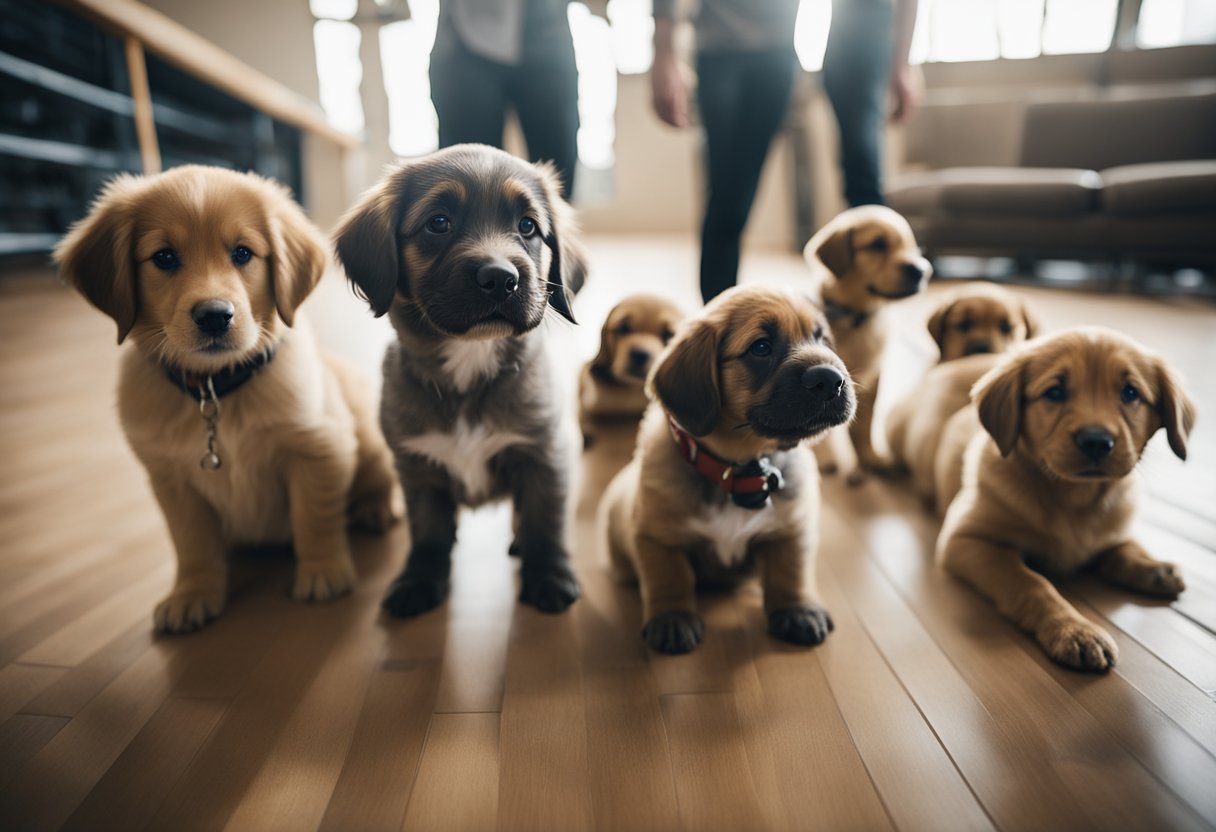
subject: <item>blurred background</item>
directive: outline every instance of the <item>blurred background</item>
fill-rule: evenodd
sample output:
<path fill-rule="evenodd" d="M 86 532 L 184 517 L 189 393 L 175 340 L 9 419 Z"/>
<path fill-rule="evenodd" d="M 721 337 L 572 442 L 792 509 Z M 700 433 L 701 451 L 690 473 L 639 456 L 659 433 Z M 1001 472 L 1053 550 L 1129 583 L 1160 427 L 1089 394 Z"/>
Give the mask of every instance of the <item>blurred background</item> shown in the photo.
<path fill-rule="evenodd" d="M 1208 292 L 1216 247 L 1216 32 L 1216 0 L 920 0 L 910 59 L 924 83 L 921 105 L 910 122 L 885 133 L 887 200 L 911 220 L 942 275 L 1134 281 L 1139 288 Z M 0 0 L 0 255 L 43 256 L 110 175 L 196 162 L 260 171 L 290 184 L 318 224 L 327 229 L 392 158 L 422 155 L 439 147 L 428 74 L 440 0 L 64 0 Z M 694 242 L 703 207 L 701 131 L 668 128 L 653 115 L 648 74 L 653 58 L 651 0 L 612 0 L 567 6 L 579 75 L 578 173 L 574 199 L 588 233 L 683 234 Z M 798 250 L 814 230 L 844 206 L 835 123 L 820 84 L 820 71 L 832 15 L 831 0 L 801 0 L 794 39 L 801 70 L 785 123 L 770 154 L 744 241 L 749 249 Z M 508 123 L 506 147 L 522 151 L 519 129 Z"/>

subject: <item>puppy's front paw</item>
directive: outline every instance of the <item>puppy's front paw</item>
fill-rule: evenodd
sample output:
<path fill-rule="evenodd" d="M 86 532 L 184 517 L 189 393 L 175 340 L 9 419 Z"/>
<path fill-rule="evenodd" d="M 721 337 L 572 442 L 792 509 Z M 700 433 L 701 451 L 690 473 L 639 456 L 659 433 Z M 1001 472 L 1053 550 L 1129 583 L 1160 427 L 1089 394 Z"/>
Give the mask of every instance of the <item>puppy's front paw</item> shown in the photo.
<path fill-rule="evenodd" d="M 158 604 L 154 612 L 154 624 L 157 631 L 163 633 L 185 633 L 199 629 L 220 614 L 225 605 L 226 593 L 222 588 L 209 590 L 176 590 Z"/>
<path fill-rule="evenodd" d="M 776 638 L 789 642 L 802 645 L 816 645 L 822 643 L 834 628 L 833 622 L 827 611 L 818 605 L 809 604 L 775 610 L 769 614 L 769 633 Z"/>
<path fill-rule="evenodd" d="M 396 617 L 410 617 L 422 614 L 440 605 L 447 597 L 449 590 L 449 581 L 447 577 L 428 577 L 403 575 L 393 582 L 381 603 L 382 610 Z"/>
<path fill-rule="evenodd" d="M 1089 672 L 1104 673 L 1115 665 L 1119 651 L 1110 636 L 1101 628 L 1085 619 L 1061 618 L 1049 622 L 1039 628 L 1037 638 L 1048 655 L 1057 662 L 1069 668 Z"/>
<path fill-rule="evenodd" d="M 352 588 L 355 578 L 355 570 L 348 556 L 344 555 L 320 562 L 301 562 L 297 564 L 292 596 L 297 601 L 305 602 L 326 601 L 348 593 Z"/>
<path fill-rule="evenodd" d="M 1153 596 L 1165 598 L 1175 598 L 1185 590 L 1186 586 L 1179 568 L 1174 564 L 1166 562 L 1155 562 L 1151 563 L 1138 564 L 1126 583 L 1133 589 Z"/>
<path fill-rule="evenodd" d="M 348 509 L 348 522 L 351 527 L 375 534 L 382 534 L 403 518 L 403 513 L 395 503 L 392 492 L 386 492 L 368 495 L 355 500 Z"/>
<path fill-rule="evenodd" d="M 642 635 L 647 644 L 656 651 L 668 654 L 681 654 L 690 652 L 703 640 L 705 627 L 704 622 L 695 612 L 677 611 L 656 615 L 644 625 Z"/>
<path fill-rule="evenodd" d="M 519 600 L 545 613 L 560 613 L 565 611 L 580 597 L 581 591 L 578 581 L 565 560 L 561 558 L 541 568 L 534 567 L 521 569 L 521 588 Z"/>

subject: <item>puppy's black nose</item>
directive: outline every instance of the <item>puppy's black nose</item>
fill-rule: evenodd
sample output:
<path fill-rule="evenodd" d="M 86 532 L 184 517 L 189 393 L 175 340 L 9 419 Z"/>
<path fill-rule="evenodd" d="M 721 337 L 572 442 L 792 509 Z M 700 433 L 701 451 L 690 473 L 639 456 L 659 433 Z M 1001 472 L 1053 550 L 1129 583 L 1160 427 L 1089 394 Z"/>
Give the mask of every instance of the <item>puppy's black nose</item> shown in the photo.
<path fill-rule="evenodd" d="M 1116 444 L 1114 436 L 1107 430 L 1097 427 L 1086 427 L 1077 431 L 1074 436 L 1074 441 L 1085 456 L 1095 462 L 1102 460 L 1112 452 Z"/>
<path fill-rule="evenodd" d="M 985 354 L 993 352 L 990 342 L 970 342 L 966 348 L 966 355 Z"/>
<path fill-rule="evenodd" d="M 628 356 L 630 366 L 636 368 L 643 368 L 647 366 L 651 359 L 651 353 L 645 350 L 639 349 L 630 349 Z"/>
<path fill-rule="evenodd" d="M 818 399 L 824 403 L 839 396 L 842 390 L 845 380 L 845 376 L 831 365 L 816 365 L 805 370 L 801 377 L 801 384 Z"/>
<path fill-rule="evenodd" d="M 517 269 L 510 263 L 504 260 L 495 260 L 480 267 L 476 273 L 476 281 L 481 290 L 492 297 L 496 301 L 504 300 L 518 289 L 519 283 L 519 277 Z"/>
<path fill-rule="evenodd" d="M 921 265 L 914 263 L 905 263 L 902 267 L 902 273 L 905 281 L 910 284 L 915 284 L 920 282 L 925 276 L 925 270 Z"/>
<path fill-rule="evenodd" d="M 230 327 L 235 311 L 233 304 L 226 300 L 218 299 L 214 299 L 197 303 L 191 310 L 191 317 L 200 331 L 208 335 L 217 336 L 226 333 Z"/>

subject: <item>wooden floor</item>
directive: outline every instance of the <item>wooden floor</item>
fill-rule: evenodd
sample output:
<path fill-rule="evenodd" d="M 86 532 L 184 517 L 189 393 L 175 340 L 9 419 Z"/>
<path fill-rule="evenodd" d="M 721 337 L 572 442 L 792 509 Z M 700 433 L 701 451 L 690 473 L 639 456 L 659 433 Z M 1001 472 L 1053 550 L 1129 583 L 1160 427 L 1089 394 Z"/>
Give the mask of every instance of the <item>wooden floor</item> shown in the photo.
<path fill-rule="evenodd" d="M 585 458 L 582 501 L 573 547 L 586 594 L 567 615 L 551 617 L 517 605 L 505 507 L 463 515 L 451 601 L 425 617 L 402 622 L 381 617 L 376 603 L 407 549 L 406 531 L 355 540 L 360 581 L 353 597 L 308 607 L 288 599 L 291 561 L 284 553 L 238 553 L 230 602 L 223 617 L 200 634 L 158 639 L 151 631 L 152 606 L 171 584 L 173 561 L 169 539 L 143 475 L 121 438 L 115 417 L 113 325 L 44 275 L 4 275 L 0 284 L 0 829 L 562 830 L 950 830 L 1212 829 L 1216 821 L 1216 313 L 1211 306 L 1027 289 L 1049 330 L 1080 322 L 1117 326 L 1166 354 L 1189 377 L 1201 414 L 1185 466 L 1157 438 L 1139 472 L 1152 494 L 1143 517 L 1143 539 L 1156 554 L 1182 564 L 1190 590 L 1172 606 L 1135 598 L 1088 579 L 1067 584 L 1065 595 L 1114 634 L 1122 656 L 1116 671 L 1101 679 L 1058 669 L 979 598 L 931 566 L 935 523 L 899 483 L 826 484 L 819 580 L 837 629 L 823 646 L 806 651 L 767 637 L 757 589 L 703 599 L 709 634 L 699 650 L 686 658 L 649 655 L 640 640 L 639 598 L 608 580 L 592 522 L 596 497 L 629 452 L 629 436 L 611 436 Z M 577 308 L 583 327 L 555 329 L 555 350 L 576 360 L 594 352 L 598 324 L 616 298 L 641 287 L 692 299 L 694 249 L 680 240 L 592 239 L 595 273 Z M 324 343 L 375 372 L 388 329 L 368 316 L 335 277 L 308 306 Z M 921 324 L 938 289 L 903 304 L 880 410 L 912 383 L 933 354 Z M 801 280 L 795 257 L 749 259 L 748 279 Z"/>

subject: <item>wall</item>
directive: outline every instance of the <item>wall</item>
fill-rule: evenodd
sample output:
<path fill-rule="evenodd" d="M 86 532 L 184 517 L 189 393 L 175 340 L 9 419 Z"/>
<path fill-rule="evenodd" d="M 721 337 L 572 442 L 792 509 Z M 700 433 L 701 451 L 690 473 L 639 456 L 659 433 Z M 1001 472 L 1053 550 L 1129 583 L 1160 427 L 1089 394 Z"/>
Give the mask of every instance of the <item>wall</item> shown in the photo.
<path fill-rule="evenodd" d="M 313 21 L 307 0 L 145 0 L 145 4 L 159 11 L 202 36 L 262 73 L 314 102 L 319 100 L 312 29 Z M 311 216 L 324 228 L 331 227 L 350 200 L 345 187 L 344 164 L 353 164 L 333 144 L 306 135 L 304 146 L 305 204 Z"/>

